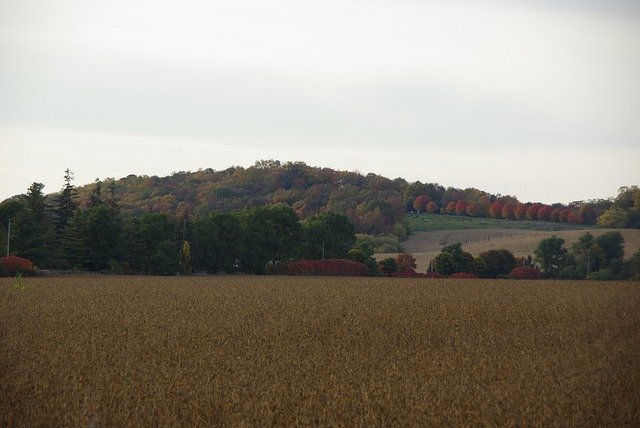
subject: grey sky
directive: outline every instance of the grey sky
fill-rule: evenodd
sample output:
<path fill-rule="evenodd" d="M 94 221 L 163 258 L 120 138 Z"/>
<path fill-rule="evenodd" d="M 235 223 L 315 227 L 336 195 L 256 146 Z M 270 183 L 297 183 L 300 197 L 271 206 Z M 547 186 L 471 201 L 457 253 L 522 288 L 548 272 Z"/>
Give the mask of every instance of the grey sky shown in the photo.
<path fill-rule="evenodd" d="M 564 201 L 615 195 L 618 186 L 640 183 L 640 78 L 640 8 L 635 1 L 500 1 L 472 2 L 353 0 L 331 1 L 99 1 L 0 1 L 0 148 L 0 198 L 25 191 L 31 181 L 43 181 L 48 192 L 60 189 L 65 168 L 75 170 L 78 185 L 100 177 L 121 177 L 131 173 L 165 175 L 173 171 L 248 165 L 259 159 L 301 160 L 311 164 L 464 187 L 472 185 L 491 192 L 516 194 L 521 200 Z"/>

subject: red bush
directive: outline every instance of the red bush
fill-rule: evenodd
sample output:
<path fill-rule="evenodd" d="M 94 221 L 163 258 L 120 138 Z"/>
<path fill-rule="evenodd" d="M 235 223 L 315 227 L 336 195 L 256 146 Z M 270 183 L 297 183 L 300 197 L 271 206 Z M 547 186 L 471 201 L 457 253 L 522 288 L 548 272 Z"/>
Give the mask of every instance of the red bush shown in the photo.
<path fill-rule="evenodd" d="M 13 276 L 19 273 L 23 275 L 29 275 L 35 273 L 35 268 L 32 261 L 28 259 L 16 256 L 9 256 L 0 258 L 0 275 L 5 276 Z"/>
<path fill-rule="evenodd" d="M 278 271 L 287 275 L 300 276 L 364 276 L 368 275 L 368 269 L 366 265 L 362 263 L 344 259 L 330 259 L 326 260 L 300 260 L 284 264 Z"/>
<path fill-rule="evenodd" d="M 522 267 L 517 267 L 512 270 L 509 275 L 509 278 L 516 279 L 540 279 L 540 273 L 538 269 L 533 267 L 527 266 L 520 266 Z"/>
<path fill-rule="evenodd" d="M 439 213 L 439 209 L 437 203 L 432 201 L 427 204 L 427 211 L 430 213 Z"/>
<path fill-rule="evenodd" d="M 475 275 L 471 273 L 465 272 L 458 272 L 451 275 L 447 277 L 453 279 L 478 279 L 478 276 Z"/>

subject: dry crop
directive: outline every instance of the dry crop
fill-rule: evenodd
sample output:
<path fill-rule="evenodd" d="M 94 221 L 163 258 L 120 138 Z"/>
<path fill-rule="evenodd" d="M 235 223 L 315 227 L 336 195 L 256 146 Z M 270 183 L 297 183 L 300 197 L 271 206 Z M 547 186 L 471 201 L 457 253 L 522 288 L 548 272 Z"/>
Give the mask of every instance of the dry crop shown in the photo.
<path fill-rule="evenodd" d="M 208 277 L 172 278 L 87 276 L 68 278 L 25 278 L 18 288 L 11 279 L 0 280 L 0 426 L 255 425 L 526 425 L 640 425 L 640 289 L 637 283 L 335 278 L 257 277 Z"/>

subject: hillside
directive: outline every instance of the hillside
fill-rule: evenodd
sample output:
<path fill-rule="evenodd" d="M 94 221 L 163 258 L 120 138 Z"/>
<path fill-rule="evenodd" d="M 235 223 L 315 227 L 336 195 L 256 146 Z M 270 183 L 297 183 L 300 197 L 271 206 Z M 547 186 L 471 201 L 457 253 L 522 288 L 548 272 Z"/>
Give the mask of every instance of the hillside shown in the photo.
<path fill-rule="evenodd" d="M 440 251 L 444 246 L 460 242 L 464 250 L 471 253 L 474 257 L 483 252 L 493 249 L 507 249 L 517 257 L 530 255 L 533 257 L 535 249 L 541 240 L 555 235 L 565 239 L 565 246 L 570 247 L 586 231 L 582 230 L 568 230 L 554 231 L 499 229 L 483 230 L 476 229 L 472 230 L 443 230 L 427 232 L 414 232 L 402 245 L 404 250 L 415 255 L 418 272 L 425 272 L 430 262 Z M 629 257 L 640 249 L 640 229 L 615 229 L 621 232 L 625 240 L 625 258 Z M 596 237 L 614 229 L 593 229 L 588 231 Z M 381 260 L 387 257 L 396 256 L 396 254 L 386 253 L 384 254 L 376 254 L 376 259 Z"/>
<path fill-rule="evenodd" d="M 614 227 L 633 227 L 640 219 L 625 214 L 630 210 L 640 211 L 636 206 L 640 201 L 638 187 L 622 188 L 617 200 L 595 200 L 549 205 L 518 201 L 514 196 L 496 195 L 474 188 L 445 187 L 437 183 L 409 182 L 402 178 L 391 179 L 371 173 L 364 175 L 356 171 L 343 171 L 309 166 L 302 162 L 286 162 L 268 160 L 256 162 L 254 166 L 246 168 L 236 166 L 219 171 L 208 169 L 191 172 L 177 172 L 167 177 L 130 175 L 117 180 L 109 179 L 100 182 L 101 192 L 117 203 L 121 212 L 126 215 L 138 215 L 150 211 L 170 214 L 175 217 L 198 216 L 213 211 L 228 211 L 280 203 L 290 205 L 302 220 L 325 210 L 346 215 L 354 224 L 358 232 L 376 235 L 393 233 L 403 240 L 408 229 L 417 231 L 438 229 L 488 227 L 538 228 L 538 220 L 554 221 L 556 228 L 575 224 L 592 225 L 601 214 L 610 214 L 604 224 Z M 97 182 L 77 188 L 84 206 L 96 188 Z M 410 217 L 408 227 L 406 213 L 423 212 L 423 217 Z M 496 219 L 514 219 L 509 227 L 506 223 L 494 224 Z M 49 195 L 50 204 L 55 202 L 55 195 Z M 434 223 L 425 228 L 425 222 Z"/>

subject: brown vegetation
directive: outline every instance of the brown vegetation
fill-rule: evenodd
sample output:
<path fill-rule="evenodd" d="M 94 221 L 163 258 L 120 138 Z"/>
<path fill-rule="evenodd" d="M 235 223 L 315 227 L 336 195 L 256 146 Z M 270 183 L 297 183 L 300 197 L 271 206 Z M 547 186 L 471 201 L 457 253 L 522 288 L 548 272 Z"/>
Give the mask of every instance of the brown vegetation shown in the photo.
<path fill-rule="evenodd" d="M 619 426 L 640 424 L 640 293 L 637 283 L 625 283 L 352 278 L 232 277 L 159 278 L 94 276 L 67 278 L 24 278 L 18 287 L 11 278 L 0 281 L 0 426 L 246 425 L 524 425 Z"/>

